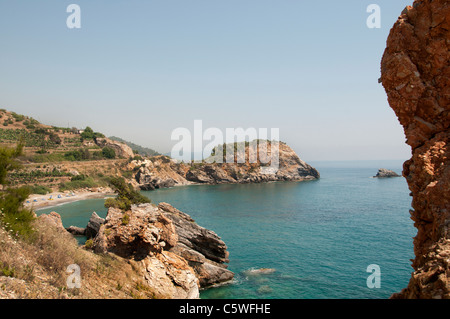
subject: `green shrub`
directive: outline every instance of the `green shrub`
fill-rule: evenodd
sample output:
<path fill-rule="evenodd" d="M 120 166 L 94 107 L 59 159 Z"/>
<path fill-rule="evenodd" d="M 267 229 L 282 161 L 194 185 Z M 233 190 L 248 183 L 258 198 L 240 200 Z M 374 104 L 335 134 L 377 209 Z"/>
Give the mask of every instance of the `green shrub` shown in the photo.
<path fill-rule="evenodd" d="M 39 128 L 33 131 L 28 131 L 24 129 L 4 129 L 0 130 L 0 141 L 14 142 L 23 141 L 26 147 L 31 147 L 50 148 L 54 148 L 58 145 L 53 140 L 47 139 L 48 131 L 42 128 Z M 4 125 L 12 124 L 8 120 Z"/>
<path fill-rule="evenodd" d="M 62 161 L 67 160 L 65 156 L 61 153 L 51 153 L 49 154 L 39 154 L 32 156 L 32 157 L 28 159 L 36 163 L 58 162 Z"/>
<path fill-rule="evenodd" d="M 104 134 L 98 132 L 94 132 L 91 127 L 86 127 L 84 131 L 80 134 L 83 139 L 90 139 L 99 138 L 103 138 L 105 137 Z"/>
<path fill-rule="evenodd" d="M 83 174 L 79 174 L 81 175 L 76 175 L 71 177 L 71 181 L 82 181 L 86 180 L 87 177 Z"/>
<path fill-rule="evenodd" d="M 122 225 L 128 225 L 128 224 L 130 220 L 130 216 L 128 214 L 124 214 L 122 218 Z"/>
<path fill-rule="evenodd" d="M 124 210 L 129 210 L 133 204 L 150 203 L 150 199 L 146 197 L 139 192 L 133 189 L 132 184 L 127 184 L 123 178 L 117 177 L 112 177 L 110 183 L 111 187 L 115 189 L 118 194 L 116 198 L 109 198 L 105 200 L 105 207 L 109 208 L 110 207 L 115 207 Z"/>
<path fill-rule="evenodd" d="M 12 188 L 5 189 L 5 186 L 8 182 L 7 178 L 10 171 L 21 167 L 20 163 L 17 161 L 17 157 L 22 156 L 23 144 L 19 143 L 15 148 L 0 147 L 0 184 L 2 184 L 3 188 L 0 192 L 0 225 L 13 236 L 27 238 L 33 234 L 32 221 L 35 219 L 33 210 L 23 208 L 24 202 L 30 194 L 30 190 L 28 187 Z"/>
<path fill-rule="evenodd" d="M 23 115 L 18 114 L 14 112 L 11 113 L 11 114 L 14 119 L 18 122 L 20 122 L 24 120 L 25 118 L 25 116 Z"/>
<path fill-rule="evenodd" d="M 52 132 L 49 136 L 50 141 L 58 145 L 60 145 L 62 143 L 61 139 L 57 134 L 53 133 Z"/>
<path fill-rule="evenodd" d="M 93 240 L 94 239 L 89 239 L 87 240 L 86 240 L 85 244 L 85 248 L 90 249 L 92 249 L 94 245 Z"/>
<path fill-rule="evenodd" d="M 131 179 L 133 176 L 133 171 L 130 171 L 126 170 L 128 171 L 123 171 L 122 174 L 122 176 L 128 179 Z"/>
<path fill-rule="evenodd" d="M 104 147 L 102 150 L 102 154 L 104 158 L 110 159 L 114 159 L 116 156 L 115 150 L 112 148 L 108 147 Z"/>
<path fill-rule="evenodd" d="M 33 186 L 29 186 L 30 190 L 30 193 L 32 194 L 47 195 L 45 194 L 50 193 L 53 191 L 50 188 L 42 185 L 35 185 Z"/>
<path fill-rule="evenodd" d="M 23 149 L 23 144 L 19 143 L 16 148 L 10 148 L 0 147 L 0 184 L 7 184 L 7 180 L 8 172 L 21 167 L 20 163 L 15 159 L 22 155 Z"/>
<path fill-rule="evenodd" d="M 72 151 L 69 151 L 64 154 L 64 158 L 69 161 L 78 161 L 87 160 L 91 159 L 91 155 L 88 149 L 86 148 L 80 148 L 80 149 Z"/>
<path fill-rule="evenodd" d="M 16 272 L 14 267 L 9 267 L 8 265 L 4 265 L 4 264 L 0 262 L 0 276 L 13 277 L 17 276 L 16 275 Z"/>
<path fill-rule="evenodd" d="M 98 182 L 96 181 L 91 177 L 88 177 L 83 180 L 77 180 L 61 183 L 59 185 L 59 191 L 73 190 L 83 188 L 89 188 L 96 187 L 100 186 Z"/>
<path fill-rule="evenodd" d="M 92 139 L 94 135 L 93 135 L 94 133 L 92 129 L 93 128 L 87 127 L 86 127 L 84 131 L 80 134 L 83 139 Z"/>
<path fill-rule="evenodd" d="M 94 151 L 92 154 L 92 158 L 96 160 L 98 160 L 103 159 L 103 155 L 102 151 Z"/>
<path fill-rule="evenodd" d="M 24 238 L 29 238 L 34 232 L 31 223 L 35 219 L 34 212 L 30 209 L 23 208 L 23 203 L 29 195 L 30 191 L 28 187 L 15 188 L 11 188 L 4 192 L 3 193 L 0 199 L 0 221 L 5 230 L 9 231 L 12 235 L 17 237 L 20 236 Z"/>

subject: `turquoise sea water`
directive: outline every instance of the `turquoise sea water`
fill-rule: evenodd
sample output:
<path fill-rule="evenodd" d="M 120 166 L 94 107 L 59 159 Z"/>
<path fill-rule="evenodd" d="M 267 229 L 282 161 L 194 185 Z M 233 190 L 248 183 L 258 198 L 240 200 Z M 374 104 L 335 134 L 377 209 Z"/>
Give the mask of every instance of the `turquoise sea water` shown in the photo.
<path fill-rule="evenodd" d="M 411 198 L 404 178 L 378 179 L 370 178 L 382 167 L 401 172 L 402 162 L 332 162 L 312 163 L 321 173 L 321 180 L 306 182 L 286 182 L 244 185 L 202 185 L 177 187 L 142 193 L 152 199 L 155 204 L 164 201 L 189 214 L 200 225 L 216 232 L 227 244 L 230 254 L 229 269 L 235 273 L 235 281 L 230 284 L 201 291 L 201 298 L 281 298 L 285 299 L 322 298 L 387 298 L 407 285 L 412 270 L 410 259 L 414 258 L 412 240 L 416 231 L 409 217 Z M 107 214 L 102 200 L 96 199 L 71 203 L 39 211 L 38 214 L 56 211 L 61 214 L 65 227 L 72 225 L 85 227 L 93 210 L 103 217 Z M 371 273 L 367 272 L 367 267 L 372 264 L 379 265 L 381 272 L 381 288 L 368 288 L 366 282 Z M 260 268 L 274 268 L 274 273 L 255 275 L 248 271 Z"/>

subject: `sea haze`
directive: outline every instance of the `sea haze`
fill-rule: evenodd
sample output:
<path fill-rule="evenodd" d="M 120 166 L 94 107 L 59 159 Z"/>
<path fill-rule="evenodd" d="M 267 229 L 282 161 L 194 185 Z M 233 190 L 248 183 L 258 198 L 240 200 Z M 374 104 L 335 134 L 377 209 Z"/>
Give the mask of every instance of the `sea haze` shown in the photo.
<path fill-rule="evenodd" d="M 156 204 L 165 201 L 192 216 L 199 225 L 215 231 L 227 244 L 230 254 L 229 269 L 235 273 L 235 280 L 230 284 L 201 291 L 201 298 L 282 298 L 286 299 L 319 298 L 385 298 L 407 286 L 412 270 L 409 260 L 414 257 L 412 239 L 417 234 L 409 215 L 411 200 L 405 179 L 401 177 L 385 179 L 372 178 L 380 167 L 391 169 L 400 174 L 402 169 L 402 161 L 366 162 L 311 162 L 321 173 L 321 180 L 306 182 L 285 182 L 239 185 L 203 185 L 176 187 L 143 193 Z M 103 217 L 107 214 L 102 201 L 97 199 L 66 204 L 62 206 L 40 210 L 37 214 L 55 211 L 61 214 L 64 226 L 76 226 L 85 227 L 93 210 Z M 367 278 L 372 274 L 366 271 L 371 264 L 379 265 L 381 272 L 381 288 L 367 288 Z M 260 274 L 251 270 L 270 267 L 276 271 Z"/>

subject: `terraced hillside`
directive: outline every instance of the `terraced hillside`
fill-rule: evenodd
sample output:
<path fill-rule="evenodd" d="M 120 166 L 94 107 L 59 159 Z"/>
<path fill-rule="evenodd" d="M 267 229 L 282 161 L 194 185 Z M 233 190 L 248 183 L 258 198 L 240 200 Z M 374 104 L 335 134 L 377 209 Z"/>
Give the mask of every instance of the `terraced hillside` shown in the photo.
<path fill-rule="evenodd" d="M 58 127 L 42 124 L 31 117 L 0 109 L 0 146 L 13 146 L 20 142 L 24 144 L 24 154 L 20 159 L 23 165 L 22 169 L 10 173 L 9 179 L 11 184 L 15 186 L 27 185 L 32 187 L 34 193 L 43 194 L 53 191 L 62 191 L 75 189 L 108 186 L 108 179 L 112 176 L 118 176 L 131 177 L 125 166 L 135 155 L 132 149 L 125 144 L 107 139 L 102 133 L 95 132 L 89 127 L 83 129 Z"/>

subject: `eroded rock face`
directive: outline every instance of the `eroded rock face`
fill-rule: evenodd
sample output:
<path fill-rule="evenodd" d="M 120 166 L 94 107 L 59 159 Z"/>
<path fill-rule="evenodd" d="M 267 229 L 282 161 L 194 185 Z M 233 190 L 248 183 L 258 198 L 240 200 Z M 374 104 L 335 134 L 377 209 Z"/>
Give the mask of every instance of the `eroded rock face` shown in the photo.
<path fill-rule="evenodd" d="M 172 298 L 199 298 L 199 287 L 206 287 L 231 280 L 234 275 L 223 263 L 228 262 L 228 255 L 227 246 L 215 233 L 196 224 L 190 216 L 165 203 L 161 203 L 158 207 L 151 204 L 133 205 L 130 210 L 125 212 L 116 208 L 109 208 L 104 224 L 101 225 L 97 235 L 94 239 L 94 252 L 99 253 L 110 252 L 122 257 L 136 260 L 142 264 L 148 285 L 159 294 Z"/>
<path fill-rule="evenodd" d="M 101 225 L 105 223 L 105 219 L 99 217 L 97 213 L 93 212 L 87 225 L 85 229 L 84 235 L 88 238 L 94 238 L 97 234 L 100 229 Z"/>
<path fill-rule="evenodd" d="M 199 284 L 195 272 L 188 264 L 186 260 L 167 250 L 176 245 L 178 238 L 173 224 L 158 208 L 150 204 L 143 204 L 136 206 L 132 206 L 131 210 L 125 212 L 116 208 L 109 208 L 105 221 L 94 240 L 94 252 L 99 253 L 110 252 L 122 257 L 133 259 L 139 262 L 144 270 L 146 282 L 157 295 L 180 299 L 199 297 Z"/>
<path fill-rule="evenodd" d="M 196 224 L 194 220 L 188 215 L 178 210 L 167 203 L 161 203 L 157 207 L 173 222 L 178 236 L 178 242 L 170 251 L 184 258 L 194 270 L 199 278 L 201 287 L 203 288 L 223 283 L 232 280 L 234 276 L 232 272 L 228 270 L 225 264 L 229 262 L 229 255 L 226 245 L 217 234 Z"/>
<path fill-rule="evenodd" d="M 415 260 L 412 265 L 414 269 L 409 286 L 393 298 L 450 298 L 450 144 L 450 62 L 450 2 L 446 0 L 425 0 L 416 2 L 404 10 L 390 33 L 381 65 L 381 81 L 387 93 L 389 103 L 404 128 L 407 142 L 412 147 L 412 158 L 404 163 L 403 175 L 406 179 L 413 196 L 411 216 L 418 231 L 414 241 Z"/>
<path fill-rule="evenodd" d="M 132 206 L 131 210 L 125 212 L 120 209 L 112 207 L 108 209 L 108 213 L 106 217 L 105 222 L 100 228 L 98 233 L 94 241 L 94 249 L 97 253 L 112 252 L 119 256 L 126 258 L 132 258 L 136 260 L 141 260 L 145 258 L 149 255 L 154 255 L 170 248 L 176 245 L 178 238 L 173 225 L 171 221 L 158 210 L 158 208 L 150 204 L 143 204 L 136 206 Z"/>
<path fill-rule="evenodd" d="M 127 145 L 123 143 L 109 139 L 110 138 L 95 138 L 95 143 L 99 146 L 103 148 L 104 147 L 109 147 L 113 149 L 118 157 L 127 159 L 134 156 L 133 150 Z"/>
<path fill-rule="evenodd" d="M 56 212 L 52 212 L 48 214 L 43 214 L 38 217 L 38 218 L 42 220 L 49 225 L 50 225 L 56 228 L 60 232 L 65 234 L 66 232 L 62 222 L 61 216 L 57 213 Z"/>

